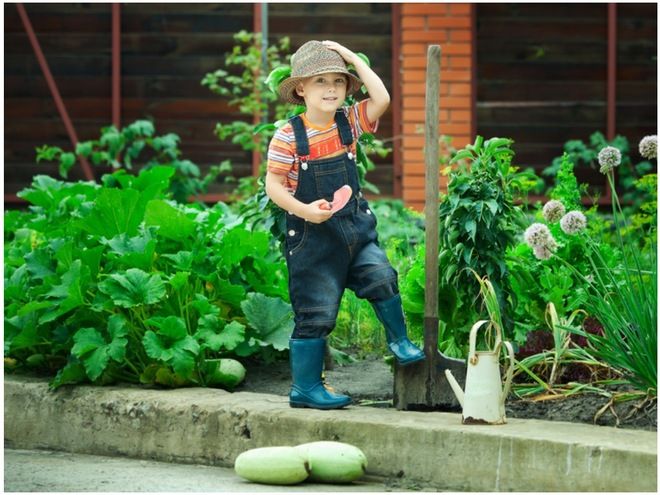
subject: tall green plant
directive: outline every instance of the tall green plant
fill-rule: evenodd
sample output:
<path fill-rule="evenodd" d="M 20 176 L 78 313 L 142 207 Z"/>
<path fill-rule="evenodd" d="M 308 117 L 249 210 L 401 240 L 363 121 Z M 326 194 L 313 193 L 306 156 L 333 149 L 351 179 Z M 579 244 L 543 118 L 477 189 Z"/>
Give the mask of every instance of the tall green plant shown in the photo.
<path fill-rule="evenodd" d="M 452 164 L 466 159 L 469 164 L 459 165 L 450 175 L 447 195 L 443 196 L 439 211 L 440 219 L 440 248 L 441 284 L 444 291 L 457 291 L 467 304 L 477 300 L 481 288 L 470 274 L 474 272 L 486 277 L 493 286 L 501 307 L 505 330 L 512 331 L 512 325 L 507 307 L 507 300 L 511 292 L 507 269 L 503 255 L 509 246 L 513 244 L 518 227 L 523 221 L 523 209 L 516 205 L 516 197 L 526 189 L 528 174 L 519 172 L 512 164 L 514 152 L 511 146 L 514 141 L 504 138 L 493 138 L 485 141 L 479 135 L 473 145 L 469 145 L 452 159 Z M 454 332 L 463 330 L 456 328 L 449 328 Z M 444 320 L 451 325 L 456 322 L 449 320 Z"/>
<path fill-rule="evenodd" d="M 511 293 L 504 253 L 514 241 L 517 230 L 524 220 L 522 208 L 516 204 L 516 199 L 537 183 L 529 172 L 521 172 L 511 163 L 514 153 L 511 147 L 513 141 L 505 138 L 493 138 L 486 141 L 479 135 L 473 144 L 455 154 L 450 163 L 459 165 L 449 173 L 448 193 L 442 196 L 439 211 L 440 221 L 439 270 L 439 317 L 441 321 L 439 344 L 441 351 L 451 356 L 462 357 L 466 356 L 469 329 L 478 313 L 474 306 L 480 295 L 480 286 L 471 273 L 478 273 L 490 279 L 499 300 L 505 330 L 510 332 L 512 326 L 507 303 Z M 423 314 L 425 283 L 424 246 L 419 246 L 401 290 L 405 309 L 416 331 L 421 324 Z"/>
<path fill-rule="evenodd" d="M 228 104 L 239 111 L 243 118 L 227 123 L 216 123 L 215 133 L 220 140 L 230 139 L 234 144 L 239 144 L 245 151 L 258 150 L 263 156 L 273 135 L 273 128 L 252 121 L 255 114 L 267 121 L 273 118 L 277 120 L 284 119 L 290 109 L 288 105 L 280 103 L 276 94 L 269 91 L 266 82 L 269 72 L 288 63 L 290 44 L 289 37 L 280 37 L 277 43 L 266 47 L 266 68 L 262 67 L 262 45 L 263 41 L 261 33 L 251 33 L 243 30 L 233 35 L 236 44 L 229 53 L 225 54 L 225 69 L 220 69 L 208 74 L 202 79 L 201 84 L 220 96 L 229 98 Z M 263 130 L 257 134 L 255 130 Z"/>

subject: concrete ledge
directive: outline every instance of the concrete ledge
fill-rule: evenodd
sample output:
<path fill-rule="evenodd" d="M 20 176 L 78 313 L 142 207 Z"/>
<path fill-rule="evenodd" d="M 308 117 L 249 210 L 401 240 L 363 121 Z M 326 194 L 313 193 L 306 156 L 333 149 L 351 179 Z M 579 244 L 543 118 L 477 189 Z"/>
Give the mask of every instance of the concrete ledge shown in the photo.
<path fill-rule="evenodd" d="M 459 414 L 410 412 L 360 407 L 337 411 L 291 409 L 285 397 L 244 392 L 230 393 L 221 390 L 194 388 L 166 391 L 124 387 L 103 387 L 81 386 L 49 391 L 45 380 L 6 376 L 4 384 L 5 409 L 4 414 L 5 440 L 8 447 L 25 449 L 50 449 L 102 455 L 119 455 L 168 461 L 204 463 L 231 467 L 237 455 L 250 448 L 278 445 L 292 445 L 317 440 L 337 440 L 357 445 L 367 454 L 370 474 L 388 477 L 401 476 L 445 490 L 468 491 L 588 491 L 657 492 L 657 433 L 568 423 L 513 419 L 503 426 L 463 426 Z"/>

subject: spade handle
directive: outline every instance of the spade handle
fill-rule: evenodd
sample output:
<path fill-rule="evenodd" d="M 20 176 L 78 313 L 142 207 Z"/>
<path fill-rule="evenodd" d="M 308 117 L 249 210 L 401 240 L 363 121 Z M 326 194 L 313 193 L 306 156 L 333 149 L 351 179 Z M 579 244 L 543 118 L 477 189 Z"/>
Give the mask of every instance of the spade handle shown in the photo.
<path fill-rule="evenodd" d="M 426 247 L 425 260 L 425 318 L 438 319 L 438 224 L 439 168 L 439 125 L 438 121 L 439 105 L 440 61 L 441 49 L 439 45 L 429 45 L 427 53 L 426 94 L 425 111 L 425 171 L 426 175 L 425 202 Z M 437 325 L 435 339 L 437 344 Z"/>

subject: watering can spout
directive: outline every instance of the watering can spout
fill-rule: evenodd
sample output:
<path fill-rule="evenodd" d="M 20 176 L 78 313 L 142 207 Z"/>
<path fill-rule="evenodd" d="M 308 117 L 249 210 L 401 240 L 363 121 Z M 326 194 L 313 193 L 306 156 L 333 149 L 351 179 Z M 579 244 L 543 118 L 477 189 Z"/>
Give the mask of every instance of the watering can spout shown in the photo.
<path fill-rule="evenodd" d="M 446 369 L 445 374 L 448 381 L 455 394 L 458 401 L 462 408 L 464 405 L 464 393 L 459 384 L 453 376 L 450 370 Z"/>

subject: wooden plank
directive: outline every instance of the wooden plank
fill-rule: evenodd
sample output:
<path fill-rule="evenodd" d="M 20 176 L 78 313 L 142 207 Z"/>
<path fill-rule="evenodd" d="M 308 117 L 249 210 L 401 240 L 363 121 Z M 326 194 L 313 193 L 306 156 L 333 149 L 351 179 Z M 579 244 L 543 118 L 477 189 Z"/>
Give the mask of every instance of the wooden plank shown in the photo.
<path fill-rule="evenodd" d="M 162 97 L 173 98 L 193 95 L 197 98 L 223 99 L 200 84 L 200 77 L 196 75 L 187 76 L 165 75 L 153 75 L 144 77 L 138 76 L 122 77 L 122 95 L 129 97 L 147 97 L 151 98 Z M 92 97 L 101 98 L 108 97 L 111 92 L 111 79 L 105 76 L 92 76 L 81 75 L 77 76 L 59 76 L 57 80 L 61 95 L 65 97 Z M 23 75 L 11 75 L 5 77 L 5 95 L 14 98 L 47 98 L 51 95 L 42 77 Z"/>
<path fill-rule="evenodd" d="M 123 33 L 144 32 L 178 33 L 193 32 L 199 33 L 236 32 L 242 29 L 251 30 L 252 22 L 252 5 L 244 4 L 240 10 L 188 13 L 185 6 L 185 13 L 181 13 L 181 6 L 178 12 L 171 12 L 165 13 L 160 11 L 160 4 L 151 4 L 151 11 L 134 12 L 133 7 L 137 4 L 127 3 L 122 6 L 122 29 Z M 49 32 L 83 32 L 88 33 L 101 32 L 110 33 L 111 17 L 110 7 L 106 4 L 106 12 L 69 14 L 57 12 L 49 12 L 43 13 L 35 10 L 35 5 L 27 4 L 27 11 L 37 34 Z M 21 28 L 11 21 L 13 17 L 12 9 L 4 9 L 10 14 L 5 23 L 7 32 L 20 32 Z"/>
<path fill-rule="evenodd" d="M 543 101 L 562 101 L 561 96 L 566 89 L 567 81 L 536 81 L 532 83 L 525 80 L 493 80 L 479 87 L 479 101 L 526 101 L 530 100 Z M 575 80 L 570 82 L 571 90 L 570 94 L 571 98 L 577 101 L 593 100 L 598 101 L 605 101 L 605 86 L 599 81 L 579 81 Z"/>
<path fill-rule="evenodd" d="M 536 42 L 521 38 L 506 38 L 498 39 L 494 38 L 485 43 L 478 49 L 481 57 L 491 63 L 526 63 L 533 64 L 564 63 L 606 63 L 606 42 L 602 40 L 592 41 L 574 40 L 568 41 L 562 40 L 547 42 Z"/>
<path fill-rule="evenodd" d="M 197 98 L 162 98 L 154 99 L 132 98 L 125 98 L 122 103 L 122 107 L 126 112 L 125 119 L 144 118 L 146 111 L 155 118 L 171 118 L 188 116 L 198 120 L 210 117 L 218 118 L 223 117 L 228 121 L 233 118 L 231 114 L 235 110 L 229 106 L 227 101 L 219 99 Z M 21 118 L 39 116 L 46 118 L 56 117 L 56 109 L 54 103 L 38 98 L 8 98 L 5 103 L 5 115 L 9 117 Z M 83 118 L 95 118 L 110 114 L 110 102 L 109 98 L 67 98 L 66 104 L 72 116 Z"/>
<path fill-rule="evenodd" d="M 478 65 L 478 77 L 488 80 L 524 80 L 530 83 L 534 81 L 563 81 L 567 84 L 574 80 L 589 81 L 601 81 L 607 64 L 594 63 L 584 64 L 540 63 L 536 64 L 522 63 L 512 63 L 502 64 L 483 62 Z"/>
<path fill-rule="evenodd" d="M 426 88 L 425 141 L 426 191 L 425 195 L 426 255 L 425 264 L 426 268 L 425 301 L 425 318 L 435 318 L 437 324 L 438 310 L 438 271 L 437 267 L 438 259 L 438 190 L 439 146 L 439 128 L 438 124 L 440 73 L 440 61 L 441 51 L 439 45 L 431 45 L 428 50 L 427 65 Z M 425 332 L 425 345 L 430 339 L 429 346 L 435 354 L 437 347 L 437 325 L 434 331 L 429 333 Z"/>
<path fill-rule="evenodd" d="M 596 42 L 603 39 L 606 34 L 606 18 L 604 13 L 602 19 L 575 19 L 547 20 L 532 22 L 528 19 L 511 19 L 504 22 L 489 19 L 487 23 L 479 23 L 478 34 L 480 41 L 487 42 L 491 39 L 497 39 L 515 37 L 522 39 L 526 39 L 531 43 L 543 41 L 549 42 L 554 41 L 560 42 L 564 40 L 582 40 L 586 42 Z"/>
<path fill-rule="evenodd" d="M 318 18 L 329 18 L 336 17 L 353 19 L 354 17 L 371 16 L 382 14 L 388 14 L 390 9 L 389 5 L 380 3 L 342 3 L 340 9 L 329 3 L 304 3 L 296 4 L 274 3 L 269 6 L 269 17 L 276 18 L 280 16 L 287 17 L 302 17 L 311 19 Z M 306 26 L 302 26 L 300 30 L 307 30 Z"/>
<path fill-rule="evenodd" d="M 169 34 L 155 33 L 122 33 L 122 42 L 121 46 L 123 54 L 139 54 L 168 55 L 193 53 L 218 57 L 218 53 L 222 53 L 231 50 L 235 43 L 231 32 L 218 32 L 216 33 L 173 33 Z M 46 55 L 62 52 L 72 51 L 79 55 L 107 55 L 110 37 L 110 33 L 102 32 L 85 33 L 73 32 L 64 36 L 60 33 L 40 33 L 39 40 Z M 25 42 L 26 38 L 25 34 L 21 32 L 5 34 L 5 43 L 9 53 L 31 55 L 31 47 Z"/>
<path fill-rule="evenodd" d="M 478 5 L 478 11 L 480 16 L 488 17 L 489 19 L 500 20 L 504 18 L 547 18 L 559 21 L 569 18 L 579 18 L 584 17 L 588 18 L 594 15 L 600 15 L 605 7 L 601 4 L 561 3 L 482 3 Z"/>
<path fill-rule="evenodd" d="M 552 127 L 564 125 L 572 126 L 574 121 L 587 122 L 601 122 L 605 111 L 605 102 L 600 101 L 592 102 L 577 102 L 569 104 L 565 102 L 550 102 L 546 105 L 535 105 L 530 102 L 502 102 L 501 106 L 494 106 L 486 107 L 485 101 L 477 105 L 478 118 L 488 122 L 500 122 L 504 126 L 508 122 L 515 122 L 515 125 Z"/>

